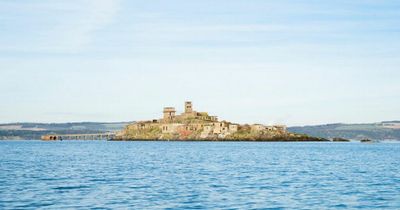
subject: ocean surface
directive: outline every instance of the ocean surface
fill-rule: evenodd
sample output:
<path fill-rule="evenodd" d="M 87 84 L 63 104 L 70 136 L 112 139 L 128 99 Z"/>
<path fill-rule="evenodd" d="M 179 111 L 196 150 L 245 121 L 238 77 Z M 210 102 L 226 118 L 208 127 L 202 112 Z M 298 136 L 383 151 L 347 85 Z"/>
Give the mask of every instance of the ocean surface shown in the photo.
<path fill-rule="evenodd" d="M 400 144 L 392 143 L 363 144 L 359 143 L 277 143 L 233 142 L 117 142 L 95 141 L 61 141 L 53 142 L 31 141 L 0 141 L 0 209 L 400 209 Z"/>

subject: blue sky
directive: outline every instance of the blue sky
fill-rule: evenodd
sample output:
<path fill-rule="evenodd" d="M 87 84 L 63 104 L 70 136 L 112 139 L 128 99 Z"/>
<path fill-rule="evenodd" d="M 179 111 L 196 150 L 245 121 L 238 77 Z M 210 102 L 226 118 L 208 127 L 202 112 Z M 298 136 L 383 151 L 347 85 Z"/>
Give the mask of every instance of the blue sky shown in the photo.
<path fill-rule="evenodd" d="M 96 0 L 1 0 L 0 8 L 0 122 L 129 121 L 161 117 L 162 106 L 176 106 L 181 112 L 184 100 L 192 100 L 196 110 L 207 111 L 223 119 L 239 122 L 298 125 L 343 122 L 375 122 L 385 120 L 400 119 L 400 0 L 334 0 L 330 1 L 304 0 L 210 0 L 194 1 L 190 0 L 152 1 Z"/>

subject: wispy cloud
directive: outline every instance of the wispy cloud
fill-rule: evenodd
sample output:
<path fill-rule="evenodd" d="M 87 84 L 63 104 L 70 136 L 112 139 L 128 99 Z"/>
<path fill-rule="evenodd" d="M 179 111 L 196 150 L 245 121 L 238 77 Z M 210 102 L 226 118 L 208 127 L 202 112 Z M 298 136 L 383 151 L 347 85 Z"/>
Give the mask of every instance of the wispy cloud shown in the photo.
<path fill-rule="evenodd" d="M 88 0 L 83 8 L 78 10 L 78 14 L 73 16 L 71 21 L 66 21 L 58 26 L 54 28 L 51 34 L 54 34 L 56 38 L 53 40 L 55 43 L 55 50 L 70 52 L 78 52 L 84 49 L 93 39 L 96 35 L 96 31 L 101 29 L 105 27 L 112 22 L 119 8 L 119 0 Z"/>
<path fill-rule="evenodd" d="M 120 7 L 120 0 L 87 0 L 85 1 L 70 1 L 66 2 L 52 1 L 42 2 L 39 4 L 26 4 L 19 2 L 10 3 L 4 6 L 12 9 L 8 12 L 8 17 L 12 17 L 8 26 L 9 34 L 22 30 L 25 34 L 19 37 L 14 37 L 12 42 L 5 43 L 0 49 L 15 52 L 30 52 L 53 53 L 76 53 L 82 51 L 92 42 L 96 35 L 96 31 L 100 30 L 112 23 Z M 19 11 L 23 11 L 25 15 L 30 17 L 30 19 L 18 19 L 20 16 Z M 25 28 L 11 27 L 18 23 Z"/>

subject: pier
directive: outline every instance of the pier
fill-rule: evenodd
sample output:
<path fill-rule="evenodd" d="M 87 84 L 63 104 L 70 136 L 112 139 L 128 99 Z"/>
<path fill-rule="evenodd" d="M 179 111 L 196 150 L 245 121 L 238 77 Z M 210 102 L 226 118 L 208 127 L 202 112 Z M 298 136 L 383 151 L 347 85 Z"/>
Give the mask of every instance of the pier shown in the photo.
<path fill-rule="evenodd" d="M 109 140 L 115 137 L 116 134 L 114 133 L 99 133 L 95 134 L 67 134 L 63 135 L 53 134 L 42 136 L 41 139 L 46 141 L 61 140 Z"/>

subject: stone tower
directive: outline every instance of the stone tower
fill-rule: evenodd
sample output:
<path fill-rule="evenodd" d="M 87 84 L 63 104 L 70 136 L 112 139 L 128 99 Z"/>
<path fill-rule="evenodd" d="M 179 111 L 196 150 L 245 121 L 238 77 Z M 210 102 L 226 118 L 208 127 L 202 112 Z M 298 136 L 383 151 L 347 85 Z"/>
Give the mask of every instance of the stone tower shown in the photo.
<path fill-rule="evenodd" d="M 175 118 L 175 114 L 176 112 L 174 107 L 165 107 L 163 113 L 164 114 L 163 118 L 164 120 L 169 121 L 173 120 Z"/>
<path fill-rule="evenodd" d="M 187 101 L 185 103 L 185 113 L 192 113 L 193 112 L 192 103 L 193 102 Z"/>

